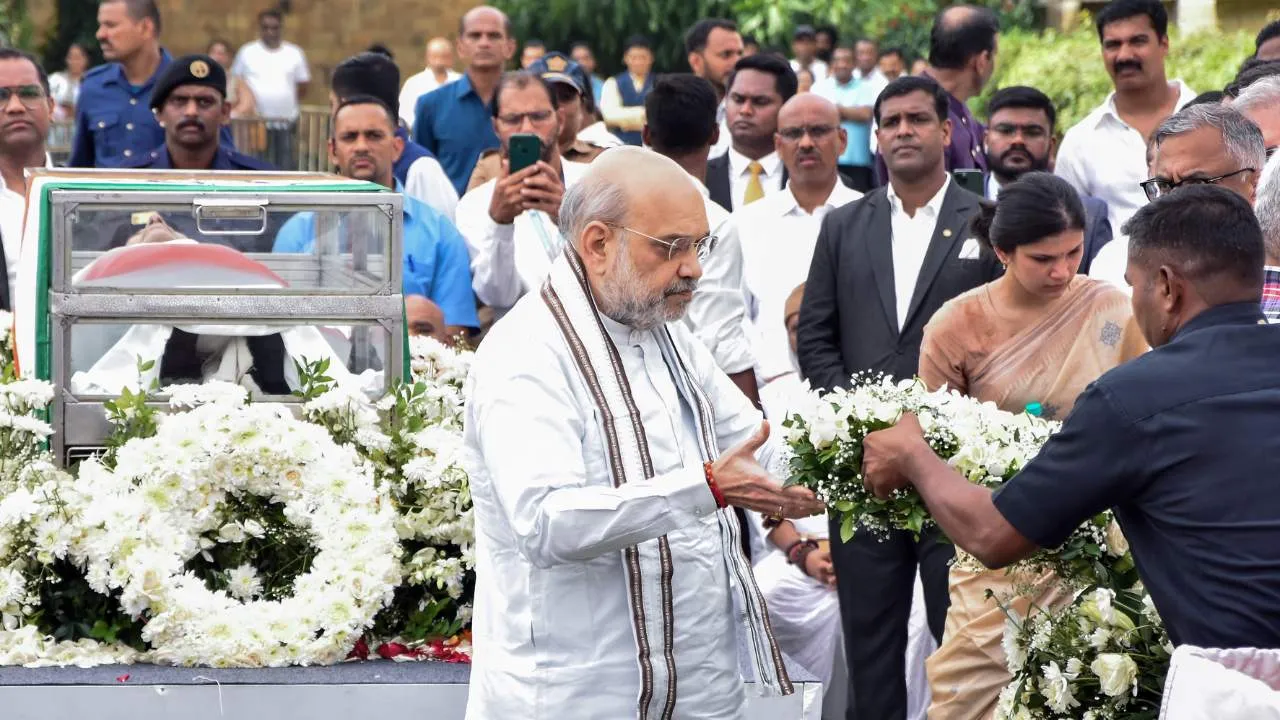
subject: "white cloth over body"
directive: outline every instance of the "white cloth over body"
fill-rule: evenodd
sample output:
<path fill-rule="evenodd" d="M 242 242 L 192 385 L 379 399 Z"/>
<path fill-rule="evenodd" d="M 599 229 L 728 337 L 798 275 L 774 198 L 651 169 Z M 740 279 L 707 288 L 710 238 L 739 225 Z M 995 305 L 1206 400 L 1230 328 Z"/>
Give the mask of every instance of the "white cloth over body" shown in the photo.
<path fill-rule="evenodd" d="M 1160 716 L 1161 720 L 1280 720 L 1280 651 L 1249 648 L 1224 650 L 1206 649 L 1185 645 L 1175 650 L 1166 681 Z"/>
<path fill-rule="evenodd" d="M 637 332 L 600 316 L 596 351 L 611 343 L 617 356 L 595 369 L 624 376 L 634 404 L 634 412 L 602 413 L 600 400 L 617 381 L 587 380 L 575 358 L 594 342 L 569 343 L 542 294 L 530 294 L 493 328 L 475 358 L 469 380 L 465 445 L 476 519 L 475 651 L 468 697 L 468 718 L 741 718 L 746 706 L 736 650 L 743 617 L 733 596 L 756 589 L 748 569 L 743 583 L 726 558 L 727 550 L 740 554 L 736 542 L 726 542 L 722 523 L 733 514 L 718 510 L 704 478 L 702 427 L 720 449 L 750 437 L 762 419 L 704 349 L 678 322 L 650 332 Z M 705 426 L 688 400 L 686 379 L 699 385 L 715 419 Z M 617 483 L 617 470 L 631 467 L 646 444 L 653 474 Z M 669 657 L 660 625 L 669 616 Z M 570 272 L 567 260 L 559 260 L 554 271 Z M 648 713 L 639 713 L 637 700 L 648 700 Z M 674 706 L 665 705 L 668 690 L 674 690 Z M 784 692 L 790 685 L 782 672 L 779 681 Z M 673 359 L 688 370 L 673 373 Z M 768 444 L 760 455 L 766 463 L 771 453 Z M 748 633 L 749 645 L 765 639 Z M 656 572 L 652 561 L 666 555 Z"/>

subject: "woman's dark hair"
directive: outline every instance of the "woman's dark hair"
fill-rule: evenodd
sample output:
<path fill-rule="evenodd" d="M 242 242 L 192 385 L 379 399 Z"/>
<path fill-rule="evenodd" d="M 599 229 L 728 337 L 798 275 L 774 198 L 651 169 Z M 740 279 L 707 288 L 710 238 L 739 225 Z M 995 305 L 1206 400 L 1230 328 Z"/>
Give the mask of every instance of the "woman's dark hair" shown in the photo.
<path fill-rule="evenodd" d="M 1029 172 L 1016 181 L 1001 188 L 998 202 L 983 201 L 978 212 L 971 221 L 971 231 L 984 245 L 1011 254 L 1020 246 L 1035 243 L 1068 230 L 1084 230 L 1086 217 L 1082 201 L 1074 187 L 1064 180 L 1046 172 Z"/>

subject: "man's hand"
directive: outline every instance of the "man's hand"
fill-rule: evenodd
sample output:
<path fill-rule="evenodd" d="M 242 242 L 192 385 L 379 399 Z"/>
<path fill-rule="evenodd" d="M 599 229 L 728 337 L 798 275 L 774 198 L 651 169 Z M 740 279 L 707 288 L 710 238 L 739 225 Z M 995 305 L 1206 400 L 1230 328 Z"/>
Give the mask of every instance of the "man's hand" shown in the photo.
<path fill-rule="evenodd" d="M 828 587 L 835 588 L 836 578 L 834 568 L 829 549 L 818 549 L 810 552 L 805 559 L 803 571 L 810 577 Z"/>
<path fill-rule="evenodd" d="M 864 440 L 862 469 L 865 487 L 879 498 L 887 499 L 893 491 L 906 487 L 910 482 L 907 472 L 912 457 L 921 452 L 929 453 L 933 452 L 924 439 L 923 432 L 915 415 L 906 412 L 894 427 L 869 434 Z"/>
<path fill-rule="evenodd" d="M 527 181 L 539 174 L 539 163 L 509 175 L 509 161 L 504 158 L 501 162 L 501 171 L 497 179 L 490 205 L 489 213 L 494 222 L 504 225 L 512 224 L 516 217 L 527 208 L 524 193 Z"/>
<path fill-rule="evenodd" d="M 755 452 L 764 444 L 769 434 L 769 424 L 763 421 L 757 432 L 722 455 L 712 466 L 712 475 L 727 503 L 733 506 L 753 510 L 765 515 L 781 515 L 788 518 L 799 518 L 818 514 L 825 509 L 810 490 L 796 486 L 784 488 L 773 479 L 754 457 Z"/>
<path fill-rule="evenodd" d="M 557 172 L 546 161 L 540 161 L 533 166 L 538 171 L 524 181 L 522 191 L 523 209 L 530 209 L 543 211 L 549 215 L 553 222 L 558 222 L 558 214 L 565 189 Z"/>

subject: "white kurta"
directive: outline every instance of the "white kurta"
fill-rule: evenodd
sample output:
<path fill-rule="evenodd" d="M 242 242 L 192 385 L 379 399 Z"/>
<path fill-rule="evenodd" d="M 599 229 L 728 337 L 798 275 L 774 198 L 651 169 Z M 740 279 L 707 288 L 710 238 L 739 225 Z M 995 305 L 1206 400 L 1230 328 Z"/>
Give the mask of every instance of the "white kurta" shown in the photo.
<path fill-rule="evenodd" d="M 647 436 L 655 477 L 613 488 L 597 407 L 542 297 L 531 292 L 493 329 L 475 357 L 469 381 L 465 443 L 475 509 L 477 578 L 473 627 L 475 652 L 468 698 L 468 718 L 634 718 L 641 684 L 622 548 L 667 534 L 673 563 L 672 598 L 678 718 L 741 718 L 746 703 L 737 660 L 738 630 L 713 498 L 705 482 L 692 411 L 681 398 L 652 333 L 635 333 L 613 321 L 603 320 L 619 354 Z M 721 450 L 738 443 L 757 429 L 762 417 L 716 366 L 709 352 L 678 323 L 670 325 L 675 343 L 716 412 L 714 431 Z M 658 592 L 658 578 L 646 578 L 645 594 Z"/>

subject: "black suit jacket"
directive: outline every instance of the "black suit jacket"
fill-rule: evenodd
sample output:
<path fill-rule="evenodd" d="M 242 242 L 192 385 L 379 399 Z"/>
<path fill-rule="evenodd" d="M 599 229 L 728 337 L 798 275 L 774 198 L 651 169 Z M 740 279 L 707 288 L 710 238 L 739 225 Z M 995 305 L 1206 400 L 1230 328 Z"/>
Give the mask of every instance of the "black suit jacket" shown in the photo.
<path fill-rule="evenodd" d="M 729 212 L 734 212 L 731 187 L 729 158 L 727 152 L 708 161 L 706 183 L 711 199 Z M 789 177 L 786 167 L 784 165 L 781 181 L 781 186 L 786 187 Z"/>
<path fill-rule="evenodd" d="M 1109 209 L 1107 203 L 1101 199 L 1081 194 L 1081 199 L 1086 212 L 1086 218 L 1084 256 L 1078 273 L 1087 275 L 1090 271 L 1092 262 L 1100 250 L 1114 238 L 1113 229 L 1109 220 Z"/>
<path fill-rule="evenodd" d="M 0 235 L 0 310 L 10 311 L 12 308 L 11 295 L 11 291 L 8 280 L 8 262 L 17 262 L 17 258 L 10 260 L 6 257 L 3 245 L 3 237 Z"/>
<path fill-rule="evenodd" d="M 1002 272 L 996 256 L 983 248 L 975 259 L 960 259 L 961 252 L 971 255 L 977 244 L 968 233 L 968 220 L 977 209 L 980 198 L 952 182 L 946 191 L 937 222 L 917 280 L 904 327 L 899 332 L 892 252 L 891 210 L 885 187 L 877 189 L 855 202 L 831 211 L 822 223 L 803 298 L 798 331 L 798 353 L 802 374 L 816 388 L 848 387 L 851 374 L 868 371 L 883 372 L 897 378 L 911 378 L 918 373 L 920 344 L 926 323 L 945 302 L 966 291 L 997 278 Z"/>

